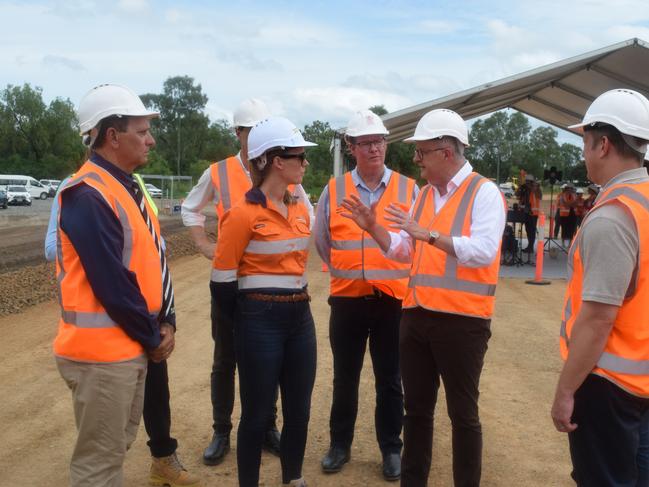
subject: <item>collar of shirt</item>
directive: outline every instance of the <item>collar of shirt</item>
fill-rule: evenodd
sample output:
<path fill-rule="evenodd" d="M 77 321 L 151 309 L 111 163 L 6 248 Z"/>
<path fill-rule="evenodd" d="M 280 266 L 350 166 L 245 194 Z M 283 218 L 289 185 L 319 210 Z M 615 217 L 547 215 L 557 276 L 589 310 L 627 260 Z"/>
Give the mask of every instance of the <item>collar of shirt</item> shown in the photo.
<path fill-rule="evenodd" d="M 134 189 L 138 184 L 132 176 L 119 168 L 118 167 L 95 152 L 93 152 L 90 157 L 90 161 L 99 166 L 108 172 L 114 177 L 134 196 Z"/>
<path fill-rule="evenodd" d="M 250 177 L 250 173 L 249 171 L 243 163 L 241 155 L 241 154 L 240 150 L 236 155 L 235 157 L 238 159 L 241 166 L 245 173 Z"/>
<path fill-rule="evenodd" d="M 360 187 L 367 191 L 371 193 L 376 191 L 380 188 L 385 188 L 389 182 L 392 170 L 386 167 L 385 168 L 384 173 L 378 186 L 374 190 L 370 190 L 362 179 L 358 172 L 357 168 L 354 168 L 351 172 L 352 181 L 356 187 Z"/>
<path fill-rule="evenodd" d="M 254 187 L 247 191 L 245 195 L 245 200 L 250 203 L 254 204 L 258 204 L 267 209 L 267 200 L 265 195 L 259 187 Z"/>
<path fill-rule="evenodd" d="M 622 172 L 618 174 L 609 180 L 602 188 L 599 194 L 603 194 L 603 192 L 611 186 L 615 184 L 625 183 L 630 182 L 641 182 L 648 179 L 649 175 L 646 167 L 641 167 Z"/>
<path fill-rule="evenodd" d="M 437 213 L 444 204 L 454 193 L 463 182 L 471 173 L 473 169 L 471 165 L 467 160 L 465 163 L 451 179 L 447 184 L 446 189 L 447 191 L 445 195 L 441 195 L 434 185 L 433 188 L 436 204 L 435 209 Z"/>

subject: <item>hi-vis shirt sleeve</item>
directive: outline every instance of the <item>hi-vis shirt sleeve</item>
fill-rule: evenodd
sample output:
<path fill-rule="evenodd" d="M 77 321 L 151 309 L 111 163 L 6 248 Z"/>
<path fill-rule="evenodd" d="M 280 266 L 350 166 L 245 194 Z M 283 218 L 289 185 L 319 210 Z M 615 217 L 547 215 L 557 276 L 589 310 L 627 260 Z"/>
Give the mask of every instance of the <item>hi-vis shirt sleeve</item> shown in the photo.
<path fill-rule="evenodd" d="M 250 225 L 249 217 L 244 206 L 236 205 L 224 214 L 220 228 L 216 251 L 214 269 L 218 272 L 231 273 L 234 271 L 235 276 L 245 250 L 252 236 L 252 232 Z"/>

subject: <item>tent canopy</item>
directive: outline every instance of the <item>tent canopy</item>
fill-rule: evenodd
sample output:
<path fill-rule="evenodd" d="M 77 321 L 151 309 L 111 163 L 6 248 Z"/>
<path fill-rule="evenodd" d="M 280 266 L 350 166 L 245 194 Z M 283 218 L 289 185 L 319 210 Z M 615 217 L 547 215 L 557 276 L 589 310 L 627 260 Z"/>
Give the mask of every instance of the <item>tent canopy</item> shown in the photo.
<path fill-rule="evenodd" d="M 426 112 L 438 108 L 446 108 L 454 110 L 466 120 L 507 108 L 512 108 L 557 127 L 567 130 L 567 126 L 580 122 L 589 105 L 600 94 L 613 88 L 627 88 L 637 90 L 649 98 L 649 44 L 645 41 L 635 38 L 620 43 L 466 90 L 382 116 L 385 126 L 390 130 L 389 141 L 401 140 L 412 135 L 418 121 Z"/>

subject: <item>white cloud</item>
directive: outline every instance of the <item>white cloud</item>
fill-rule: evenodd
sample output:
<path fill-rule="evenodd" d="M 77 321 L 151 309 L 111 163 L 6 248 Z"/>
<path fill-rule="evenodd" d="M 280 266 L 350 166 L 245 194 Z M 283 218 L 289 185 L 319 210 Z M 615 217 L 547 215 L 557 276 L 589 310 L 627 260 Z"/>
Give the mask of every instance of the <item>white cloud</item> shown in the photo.
<path fill-rule="evenodd" d="M 455 32 L 459 30 L 460 26 L 457 22 L 453 22 L 437 20 L 421 20 L 416 24 L 416 28 L 420 34 L 425 33 L 436 35 L 447 34 Z"/>
<path fill-rule="evenodd" d="M 42 61 L 45 67 L 63 67 L 75 71 L 82 71 L 86 69 L 83 64 L 76 60 L 66 57 L 62 56 L 50 55 L 46 55 Z"/>
<path fill-rule="evenodd" d="M 119 0 L 117 4 L 118 9 L 130 13 L 134 13 L 146 11 L 149 7 L 149 3 L 148 0 Z"/>

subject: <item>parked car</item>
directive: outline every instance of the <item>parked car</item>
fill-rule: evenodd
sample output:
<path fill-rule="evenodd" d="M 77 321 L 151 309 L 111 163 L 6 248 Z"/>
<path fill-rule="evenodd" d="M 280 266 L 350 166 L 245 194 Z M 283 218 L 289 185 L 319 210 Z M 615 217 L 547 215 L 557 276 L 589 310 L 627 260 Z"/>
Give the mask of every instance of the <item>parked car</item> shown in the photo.
<path fill-rule="evenodd" d="M 162 193 L 161 189 L 157 188 L 157 187 L 150 183 L 146 183 L 145 186 L 150 196 L 154 198 L 160 198 L 162 197 Z"/>
<path fill-rule="evenodd" d="M 24 186 L 30 194 L 30 198 L 39 198 L 43 200 L 47 199 L 49 195 L 49 188 L 44 186 L 38 181 L 31 176 L 19 175 L 6 175 L 0 174 L 0 187 L 7 189 L 8 186 Z"/>
<path fill-rule="evenodd" d="M 507 182 L 505 183 L 501 183 L 499 186 L 500 191 L 502 192 L 506 199 L 507 198 L 513 198 L 515 195 L 515 193 L 512 182 Z"/>
<path fill-rule="evenodd" d="M 7 194 L 8 204 L 13 205 L 25 205 L 30 206 L 32 203 L 31 195 L 25 186 L 7 186 Z"/>
<path fill-rule="evenodd" d="M 38 181 L 45 187 L 48 188 L 49 192 L 49 196 L 53 197 L 56 193 L 61 182 L 60 180 L 48 179 L 42 179 Z"/>
<path fill-rule="evenodd" d="M 6 191 L 2 189 L 0 189 L 0 208 L 5 209 L 7 208 L 8 204 L 8 200 Z"/>

